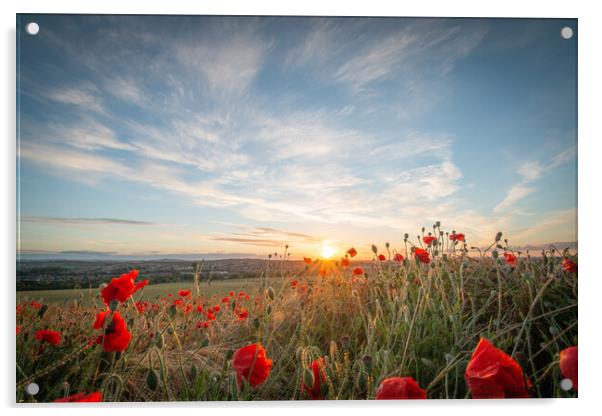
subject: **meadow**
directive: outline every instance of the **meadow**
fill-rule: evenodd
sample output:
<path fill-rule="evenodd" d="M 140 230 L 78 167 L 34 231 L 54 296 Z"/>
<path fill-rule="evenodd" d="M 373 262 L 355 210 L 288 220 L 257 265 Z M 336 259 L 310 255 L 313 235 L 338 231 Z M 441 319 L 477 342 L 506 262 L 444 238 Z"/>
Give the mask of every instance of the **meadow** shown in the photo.
<path fill-rule="evenodd" d="M 372 247 L 373 259 L 369 266 L 359 267 L 352 247 L 340 258 L 305 259 L 305 271 L 292 275 L 277 272 L 285 268 L 272 267 L 260 279 L 206 283 L 199 272 L 189 284 L 148 285 L 136 271 L 117 277 L 96 290 L 17 293 L 17 376 L 16 397 L 18 402 L 86 401 L 329 400 L 577 397 L 577 255 L 555 247 L 536 253 L 513 251 L 501 234 L 492 237 L 489 248 L 471 248 L 462 233 L 443 231 L 438 223 L 416 237 Z M 35 382 L 41 389 L 36 395 L 27 394 L 27 386 Z"/>

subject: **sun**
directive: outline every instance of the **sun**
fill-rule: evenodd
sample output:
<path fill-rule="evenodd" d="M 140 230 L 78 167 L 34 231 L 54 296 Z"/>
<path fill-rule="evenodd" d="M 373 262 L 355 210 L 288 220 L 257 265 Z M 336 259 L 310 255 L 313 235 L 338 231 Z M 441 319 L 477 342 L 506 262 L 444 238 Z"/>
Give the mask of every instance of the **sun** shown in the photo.
<path fill-rule="evenodd" d="M 328 259 L 332 257 L 337 251 L 337 249 L 329 245 L 327 241 L 323 241 L 322 248 L 322 256 L 324 259 Z"/>

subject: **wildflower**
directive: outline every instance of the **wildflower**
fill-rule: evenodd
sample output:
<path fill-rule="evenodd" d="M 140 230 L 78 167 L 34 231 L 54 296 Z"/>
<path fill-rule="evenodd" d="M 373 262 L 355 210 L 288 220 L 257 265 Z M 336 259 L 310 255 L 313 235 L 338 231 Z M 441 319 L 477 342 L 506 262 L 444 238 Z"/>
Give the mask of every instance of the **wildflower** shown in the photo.
<path fill-rule="evenodd" d="M 202 305 L 198 305 L 196 309 L 196 310 L 198 313 L 202 313 L 203 311 L 203 307 Z"/>
<path fill-rule="evenodd" d="M 496 348 L 485 338 L 481 338 L 475 350 L 472 355 L 465 372 L 465 376 L 467 384 L 473 398 L 477 399 L 486 398 L 528 398 L 529 396 L 527 389 L 530 385 L 528 378 L 525 380 L 522 369 L 518 363 L 504 352 Z"/>
<path fill-rule="evenodd" d="M 567 272 L 572 273 L 576 273 L 577 271 L 577 264 L 572 261 L 568 259 L 564 258 L 561 262 L 562 268 Z"/>
<path fill-rule="evenodd" d="M 148 302 L 137 301 L 136 303 L 135 301 L 135 306 L 138 312 L 140 313 L 144 313 L 148 305 Z"/>
<path fill-rule="evenodd" d="M 199 328 L 203 328 L 205 329 L 209 327 L 210 326 L 210 322 L 208 321 L 200 322 L 200 321 L 196 323 L 196 327 Z"/>
<path fill-rule="evenodd" d="M 101 295 L 105 304 L 109 305 L 110 302 L 115 299 L 121 302 L 125 301 L 138 290 L 147 285 L 149 280 L 144 280 L 136 284 L 135 281 L 138 275 L 138 270 L 132 270 L 131 272 L 124 274 L 117 278 L 113 278 L 110 284 L 109 284 L 101 290 Z"/>
<path fill-rule="evenodd" d="M 308 265 L 312 263 L 312 259 L 307 257 L 303 257 L 303 262 L 304 260 L 305 264 L 309 264 Z"/>
<path fill-rule="evenodd" d="M 290 283 L 291 288 L 293 288 L 293 289 L 297 287 L 299 283 L 298 280 L 292 280 Z"/>
<path fill-rule="evenodd" d="M 573 346 L 565 349 L 560 352 L 560 362 L 559 366 L 563 377 L 570 379 L 572 383 L 572 386 L 577 392 L 578 388 L 578 346 Z"/>
<path fill-rule="evenodd" d="M 360 275 L 364 274 L 364 269 L 361 267 L 355 267 L 352 272 L 353 272 L 354 275 Z"/>
<path fill-rule="evenodd" d="M 102 311 L 97 314 L 96 319 L 93 325 L 94 330 L 95 329 L 102 329 L 104 326 L 105 321 L 106 317 L 111 312 L 108 310 L 106 311 Z"/>
<path fill-rule="evenodd" d="M 242 308 L 236 312 L 237 317 L 237 321 L 243 321 L 247 318 L 249 314 L 247 309 L 246 308 Z"/>
<path fill-rule="evenodd" d="M 225 304 L 229 303 L 230 302 L 230 298 L 228 297 L 224 297 L 221 302 Z"/>
<path fill-rule="evenodd" d="M 190 296 L 191 292 L 191 290 L 180 290 L 177 292 L 180 297 L 186 297 Z"/>
<path fill-rule="evenodd" d="M 385 261 L 386 259 L 386 258 L 383 254 L 379 254 L 381 255 L 378 255 L 378 260 L 381 261 Z"/>
<path fill-rule="evenodd" d="M 393 400 L 422 399 L 426 399 L 426 393 L 416 382 L 412 377 L 391 377 L 382 381 L 376 392 L 375 400 Z"/>
<path fill-rule="evenodd" d="M 102 344 L 105 352 L 121 352 L 128 348 L 131 338 L 131 334 L 128 330 L 125 322 L 119 312 L 113 312 L 112 320 L 111 322 L 105 331 L 105 334 L 97 337 L 96 342 L 98 344 Z"/>
<path fill-rule="evenodd" d="M 436 242 L 436 237 L 432 236 L 424 236 L 423 238 L 423 242 L 428 246 L 429 246 L 434 242 Z"/>
<path fill-rule="evenodd" d="M 322 392 L 322 384 L 326 379 L 324 368 L 324 358 L 320 358 L 313 361 L 310 366 L 306 371 L 310 372 L 310 376 L 307 381 L 305 378 L 302 381 L 302 389 L 307 392 L 310 396 L 312 400 L 323 400 L 324 398 Z"/>
<path fill-rule="evenodd" d="M 426 264 L 430 263 L 430 259 L 428 251 L 419 248 L 415 248 L 414 250 L 414 254 L 417 259 L 421 262 Z"/>
<path fill-rule="evenodd" d="M 347 252 L 348 255 L 353 258 L 354 257 L 358 254 L 357 253 L 356 249 L 352 247 L 353 248 L 348 249 Z"/>
<path fill-rule="evenodd" d="M 513 267 L 516 266 L 517 260 L 516 256 L 511 253 L 505 252 L 504 255 L 506 263 Z"/>
<path fill-rule="evenodd" d="M 464 242 L 465 240 L 465 235 L 461 233 L 452 233 L 449 237 L 450 240 L 453 241 L 457 241 Z"/>
<path fill-rule="evenodd" d="M 211 321 L 212 321 L 216 320 L 216 316 L 213 312 L 209 311 L 206 314 L 207 319 Z"/>
<path fill-rule="evenodd" d="M 404 258 L 404 256 L 399 253 L 396 253 L 394 256 L 394 260 L 395 262 L 399 262 L 399 263 L 403 262 Z"/>
<path fill-rule="evenodd" d="M 272 360 L 266 357 L 266 352 L 260 344 L 251 344 L 235 351 L 232 360 L 232 364 L 237 376 L 237 382 L 240 388 L 243 379 L 248 381 L 251 386 L 255 387 L 265 382 L 269 376 L 272 365 Z"/>
<path fill-rule="evenodd" d="M 341 259 L 341 265 L 344 267 L 348 267 L 350 264 L 350 262 L 349 258 L 345 257 Z"/>
<path fill-rule="evenodd" d="M 55 403 L 72 402 L 101 402 L 103 397 L 101 391 L 97 391 L 89 394 L 83 393 L 77 393 L 69 396 L 54 400 Z"/>
<path fill-rule="evenodd" d="M 60 344 L 61 340 L 61 333 L 57 331 L 51 330 L 39 330 L 34 334 L 37 341 L 43 342 L 47 342 L 55 346 Z"/>
<path fill-rule="evenodd" d="M 236 294 L 232 291 L 230 291 L 229 294 L 230 297 L 234 297 L 235 295 Z"/>

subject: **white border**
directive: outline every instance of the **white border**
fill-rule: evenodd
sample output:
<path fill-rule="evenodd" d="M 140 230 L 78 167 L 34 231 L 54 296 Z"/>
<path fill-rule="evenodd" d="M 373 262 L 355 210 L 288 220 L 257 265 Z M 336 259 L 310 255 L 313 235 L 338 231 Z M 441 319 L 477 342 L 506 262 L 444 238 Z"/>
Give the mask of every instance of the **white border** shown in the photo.
<path fill-rule="evenodd" d="M 600 216 L 602 209 L 599 177 L 601 161 L 600 143 L 602 136 L 598 121 L 601 117 L 598 102 L 601 91 L 599 77 L 602 72 L 600 55 L 602 36 L 602 22 L 594 1 L 559 1 L 531 2 L 512 0 L 493 2 L 464 0 L 444 1 L 425 0 L 399 4 L 378 0 L 363 1 L 291 0 L 231 0 L 194 2 L 182 0 L 131 2 L 121 0 L 85 1 L 66 0 L 42 1 L 17 1 L 1 2 L 3 31 L 2 78 L 4 96 L 1 101 L 4 132 L 2 144 L 2 237 L 1 261 L 4 273 L 0 278 L 4 284 L 1 293 L 4 309 L 2 317 L 2 350 L 1 403 L 8 411 L 29 414 L 58 411 L 65 415 L 99 414 L 104 416 L 121 408 L 143 408 L 145 415 L 161 415 L 171 408 L 180 413 L 199 412 L 244 415 L 263 415 L 273 414 L 306 415 L 310 412 L 339 413 L 362 415 L 374 410 L 381 413 L 466 414 L 506 415 L 526 410 L 554 415 L 587 414 L 600 405 L 602 347 L 599 317 L 602 291 L 600 267 Z M 291 403 L 287 402 L 253 403 L 173 403 L 62 407 L 51 406 L 14 408 L 14 324 L 15 218 L 15 17 L 16 12 L 48 13 L 241 14 L 332 15 L 387 16 L 540 17 L 578 18 L 579 60 L 579 197 L 580 345 L 581 367 L 579 400 L 481 401 L 430 401 L 426 403 L 381 403 L 365 402 Z"/>

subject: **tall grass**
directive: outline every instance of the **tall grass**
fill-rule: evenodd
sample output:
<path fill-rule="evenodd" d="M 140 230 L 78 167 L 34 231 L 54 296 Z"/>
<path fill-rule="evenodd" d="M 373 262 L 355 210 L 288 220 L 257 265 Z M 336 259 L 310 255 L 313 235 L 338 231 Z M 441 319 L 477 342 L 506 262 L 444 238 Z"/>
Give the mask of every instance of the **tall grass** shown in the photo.
<path fill-rule="evenodd" d="M 534 397 L 569 397 L 577 394 L 561 390 L 558 351 L 577 343 L 577 275 L 563 270 L 559 260 L 571 257 L 575 262 L 577 257 L 552 247 L 536 256 L 518 252 L 514 267 L 506 262 L 502 254 L 512 252 L 498 234 L 491 246 L 481 252 L 451 241 L 436 225 L 432 231 L 439 241 L 427 248 L 432 262 L 424 265 L 411 254 L 413 245 L 407 237 L 398 253 L 405 254 L 402 262 L 392 261 L 388 243 L 383 251 L 387 261 L 377 261 L 378 249 L 373 251 L 376 258 L 361 277 L 352 273 L 353 265 L 344 267 L 337 261 L 317 260 L 307 266 L 305 274 L 289 276 L 282 264 L 288 256 L 274 260 L 247 299 L 226 294 L 205 297 L 198 282 L 202 280 L 200 265 L 194 282 L 189 284 L 194 296 L 183 298 L 180 305 L 172 305 L 176 294 L 165 299 L 145 299 L 151 303 L 142 314 L 131 299 L 118 307 L 127 322 L 133 339 L 124 353 L 106 353 L 97 345 L 88 345 L 99 333 L 91 328 L 101 303 L 97 307 L 85 307 L 80 300 L 67 306 L 50 305 L 44 313 L 25 304 L 17 318 L 17 401 L 51 401 L 77 392 L 103 391 L 104 401 L 165 401 L 166 400 L 296 400 L 309 398 L 300 386 L 305 370 L 315 358 L 324 357 L 326 380 L 322 387 L 326 399 L 373 399 L 380 381 L 389 376 L 412 376 L 427 391 L 428 398 L 470 398 L 463 372 L 479 337 L 485 337 L 519 362 L 533 386 L 531 394 Z M 274 363 L 269 379 L 257 388 L 244 385 L 238 388 L 230 360 L 234 349 L 260 341 Z M 54 329 L 62 332 L 62 341 L 59 347 L 40 343 L 34 337 L 36 329 Z M 195 311 L 197 306 L 221 305 L 222 309 L 208 328 L 196 327 L 207 317 Z M 26 394 L 24 386 L 35 381 L 42 388 L 36 396 Z M 245 307 L 250 315 L 241 320 L 236 312 Z M 280 286 L 271 284 L 274 277 L 284 280 Z M 136 293 L 136 300 L 145 300 L 143 291 Z M 221 304 L 223 295 L 232 299 Z"/>

